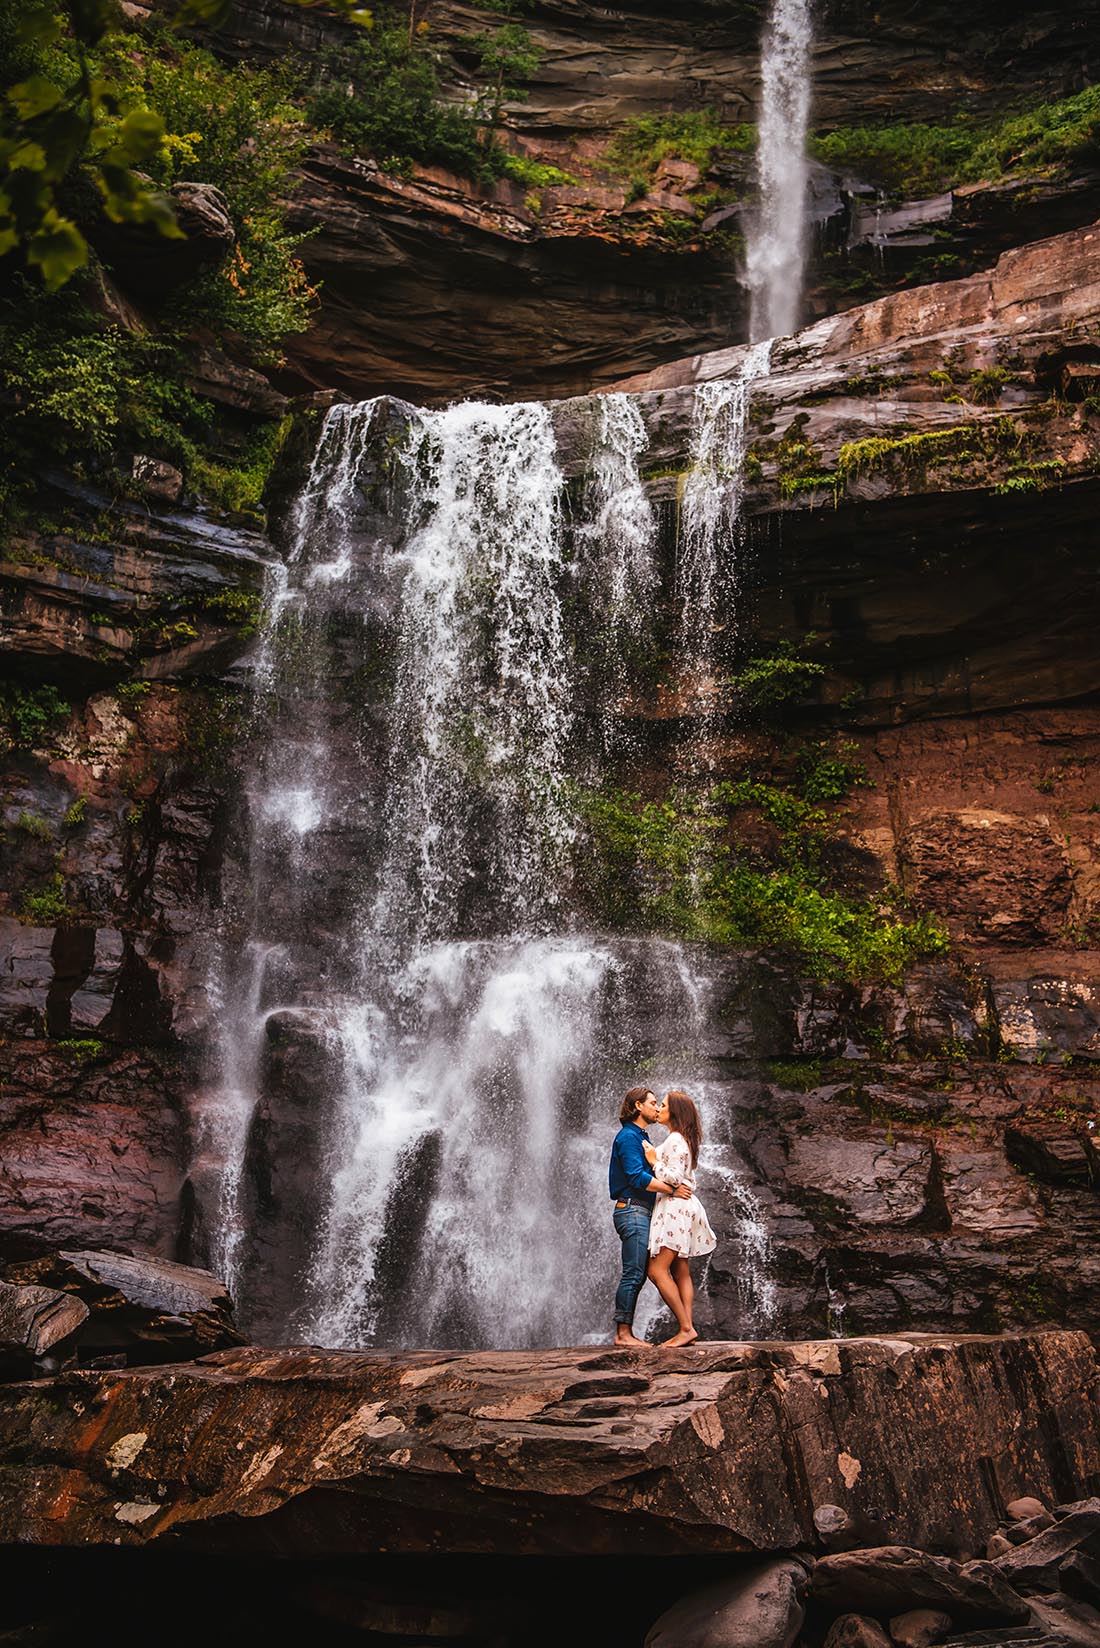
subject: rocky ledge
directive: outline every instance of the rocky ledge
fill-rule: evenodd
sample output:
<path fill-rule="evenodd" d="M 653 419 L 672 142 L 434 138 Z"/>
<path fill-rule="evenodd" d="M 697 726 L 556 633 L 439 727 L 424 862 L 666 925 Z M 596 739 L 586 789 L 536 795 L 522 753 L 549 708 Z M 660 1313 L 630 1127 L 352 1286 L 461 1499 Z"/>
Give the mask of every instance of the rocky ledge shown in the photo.
<path fill-rule="evenodd" d="M 980 1553 L 1020 1494 L 1071 1502 L 1100 1485 L 1097 1355 L 1084 1333 L 1056 1331 L 1004 1336 L 903 1336 L 815 1342 L 711 1343 L 673 1352 L 617 1352 L 608 1348 L 521 1352 L 372 1354 L 295 1349 L 228 1348 L 190 1363 L 149 1368 L 85 1369 L 8 1387 L 0 1419 L 0 1539 L 53 1545 L 144 1544 L 172 1535 L 212 1549 L 328 1554 L 357 1551 L 771 1553 L 889 1545 L 920 1547 L 966 1562 Z"/>

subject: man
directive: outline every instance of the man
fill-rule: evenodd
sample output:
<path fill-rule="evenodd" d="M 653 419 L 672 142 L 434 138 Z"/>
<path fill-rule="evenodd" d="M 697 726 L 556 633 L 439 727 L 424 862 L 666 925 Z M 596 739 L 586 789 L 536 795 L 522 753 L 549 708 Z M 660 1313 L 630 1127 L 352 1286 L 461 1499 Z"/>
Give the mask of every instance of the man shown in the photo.
<path fill-rule="evenodd" d="M 620 1112 L 620 1128 L 612 1146 L 609 1170 L 609 1183 L 615 1229 L 622 1245 L 622 1276 L 614 1299 L 615 1345 L 650 1348 L 633 1334 L 632 1325 L 639 1293 L 646 1279 L 650 1222 L 657 1192 L 689 1198 L 691 1191 L 687 1186 L 674 1187 L 652 1176 L 643 1148 L 649 1142 L 645 1127 L 656 1120 L 659 1106 L 655 1094 L 643 1087 L 635 1087 L 626 1093 Z"/>

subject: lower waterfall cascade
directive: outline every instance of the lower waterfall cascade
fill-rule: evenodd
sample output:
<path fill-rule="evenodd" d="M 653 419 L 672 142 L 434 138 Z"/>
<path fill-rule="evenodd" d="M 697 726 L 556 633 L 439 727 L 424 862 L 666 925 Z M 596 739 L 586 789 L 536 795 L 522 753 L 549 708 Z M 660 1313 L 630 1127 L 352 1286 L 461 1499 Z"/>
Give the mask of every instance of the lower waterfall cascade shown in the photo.
<path fill-rule="evenodd" d="M 656 529 L 638 471 L 647 436 L 635 401 L 616 393 L 597 399 L 588 469 L 571 503 L 546 406 L 464 404 L 429 412 L 382 400 L 330 410 L 291 518 L 287 561 L 272 581 L 256 646 L 251 778 L 244 784 L 240 896 L 227 919 L 211 983 L 220 1027 L 195 1121 L 198 1240 L 262 1332 L 335 1346 L 525 1346 L 602 1340 L 606 1335 L 616 1246 L 607 1215 L 606 1158 L 622 1091 L 637 1080 L 691 1087 L 706 1112 L 713 1087 L 710 962 L 699 946 L 591 931 L 569 907 L 575 785 L 596 776 L 618 738 L 614 708 L 657 595 Z M 724 556 L 734 552 L 747 401 L 768 353 L 753 349 L 735 381 L 697 391 L 699 470 L 719 500 L 712 512 L 696 487 L 681 540 L 696 569 L 677 592 L 715 609 Z M 764 1220 L 715 1113 L 701 1167 L 732 1208 L 746 1331 L 766 1325 L 773 1310 Z"/>

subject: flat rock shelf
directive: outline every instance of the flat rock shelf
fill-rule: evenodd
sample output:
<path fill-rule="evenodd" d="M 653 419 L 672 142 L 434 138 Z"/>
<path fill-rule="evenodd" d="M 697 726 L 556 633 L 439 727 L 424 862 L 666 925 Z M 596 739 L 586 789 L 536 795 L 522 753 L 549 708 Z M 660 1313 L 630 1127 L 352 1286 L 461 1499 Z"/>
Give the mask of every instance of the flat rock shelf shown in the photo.
<path fill-rule="evenodd" d="M 207 1550 L 324 1554 L 427 1550 L 571 1553 L 822 1551 L 820 1527 L 840 1508 L 858 1544 L 915 1546 L 964 1559 L 980 1555 L 1010 1502 L 1029 1494 L 1048 1502 L 1078 1500 L 1100 1488 L 1097 1354 L 1084 1332 L 1049 1331 L 992 1336 L 905 1335 L 783 1343 L 706 1343 L 678 1351 L 617 1352 L 603 1348 L 515 1352 L 389 1354 L 239 1347 L 169 1367 L 79 1371 L 7 1387 L 0 1417 L 0 1539 L 50 1546 L 189 1541 Z"/>

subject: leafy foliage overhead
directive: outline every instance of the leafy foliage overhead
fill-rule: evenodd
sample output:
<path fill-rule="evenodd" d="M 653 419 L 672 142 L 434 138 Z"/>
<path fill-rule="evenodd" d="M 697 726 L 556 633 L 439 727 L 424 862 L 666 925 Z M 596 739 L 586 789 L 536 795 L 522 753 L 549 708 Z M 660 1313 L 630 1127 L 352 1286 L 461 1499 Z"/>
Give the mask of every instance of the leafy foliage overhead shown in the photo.
<path fill-rule="evenodd" d="M 182 236 L 168 197 L 146 174 L 160 153 L 165 133 L 164 116 L 118 74 L 113 50 L 125 20 L 115 0 L 8 0 L 0 14 L 0 57 L 11 65 L 0 93 L 0 258 L 21 248 L 28 264 L 39 271 L 48 290 L 58 290 L 88 259 L 88 242 L 65 199 L 78 175 L 92 184 L 108 217 L 114 222 L 146 224 L 166 237 Z M 176 23 L 219 23 L 228 9 L 228 0 L 188 0 Z M 333 0 L 350 21 L 370 25 L 372 15 L 352 0 Z"/>

